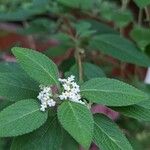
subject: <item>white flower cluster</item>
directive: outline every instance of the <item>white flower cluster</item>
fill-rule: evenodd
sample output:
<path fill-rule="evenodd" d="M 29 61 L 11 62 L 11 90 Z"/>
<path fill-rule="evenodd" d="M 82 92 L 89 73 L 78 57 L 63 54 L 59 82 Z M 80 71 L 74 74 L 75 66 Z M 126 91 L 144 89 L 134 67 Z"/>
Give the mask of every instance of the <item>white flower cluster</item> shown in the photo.
<path fill-rule="evenodd" d="M 47 87 L 47 86 L 40 85 L 41 92 L 39 94 L 37 98 L 41 101 L 41 106 L 40 110 L 42 111 L 46 111 L 45 110 L 48 106 L 51 107 L 55 106 L 56 104 L 56 103 L 52 98 L 52 92 L 51 87 Z"/>
<path fill-rule="evenodd" d="M 75 78 L 76 77 L 72 75 L 66 79 L 61 79 L 60 77 L 59 81 L 61 82 L 64 89 L 64 90 L 59 97 L 61 100 L 68 100 L 82 104 L 86 104 L 82 101 L 81 100 L 80 89 L 79 84 L 78 86 L 76 82 L 74 82 Z"/>
<path fill-rule="evenodd" d="M 72 75 L 66 79 L 59 79 L 59 80 L 62 84 L 63 88 L 63 92 L 58 96 L 60 99 L 61 100 L 68 100 L 78 103 L 86 105 L 85 104 L 81 99 L 80 90 L 79 84 L 78 86 L 77 83 L 73 80 L 75 80 L 75 76 Z M 52 92 L 51 87 L 47 86 L 40 85 L 40 88 L 41 90 L 38 96 L 37 97 L 40 101 L 41 102 L 41 106 L 40 110 L 43 111 L 44 111 L 49 107 L 54 107 L 56 104 L 56 102 L 54 101 Z"/>

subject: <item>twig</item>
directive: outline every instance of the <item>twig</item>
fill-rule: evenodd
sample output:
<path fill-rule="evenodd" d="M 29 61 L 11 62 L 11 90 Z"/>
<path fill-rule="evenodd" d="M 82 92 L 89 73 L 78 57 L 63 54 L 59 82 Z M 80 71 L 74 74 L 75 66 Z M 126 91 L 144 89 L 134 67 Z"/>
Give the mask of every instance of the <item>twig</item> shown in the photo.
<path fill-rule="evenodd" d="M 76 57 L 77 65 L 78 63 L 79 73 L 79 80 L 82 84 L 83 80 L 83 71 L 82 60 L 81 53 L 81 49 L 77 46 L 75 50 Z"/>
<path fill-rule="evenodd" d="M 147 19 L 149 26 L 150 24 L 150 13 L 147 7 L 144 8 L 146 16 L 146 21 Z"/>
<path fill-rule="evenodd" d="M 142 24 L 143 11 L 143 9 L 141 8 L 139 9 L 138 20 L 138 25 L 141 26 Z"/>

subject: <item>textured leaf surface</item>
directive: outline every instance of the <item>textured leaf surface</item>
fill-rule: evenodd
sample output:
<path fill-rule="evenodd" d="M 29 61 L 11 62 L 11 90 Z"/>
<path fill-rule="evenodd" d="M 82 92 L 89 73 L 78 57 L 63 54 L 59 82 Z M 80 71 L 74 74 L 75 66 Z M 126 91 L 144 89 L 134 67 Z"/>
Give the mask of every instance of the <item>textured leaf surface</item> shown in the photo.
<path fill-rule="evenodd" d="M 0 137 L 5 137 L 16 136 L 31 132 L 32 131 L 38 128 L 46 121 L 47 117 L 47 112 L 44 113 L 40 111 L 39 107 L 39 103 L 36 100 L 30 99 L 26 100 L 23 100 L 9 106 L 7 108 L 0 112 Z"/>
<path fill-rule="evenodd" d="M 79 150 L 79 144 L 70 136 L 72 135 L 70 135 L 65 131 L 63 131 L 63 137 L 62 150 Z"/>
<path fill-rule="evenodd" d="M 36 80 L 42 84 L 47 84 L 45 85 L 52 84 L 58 84 L 58 73 L 57 66 L 47 57 L 45 55 L 33 50 L 24 48 L 22 48 L 16 47 L 12 49 L 13 54 L 15 55 L 22 67 L 32 78 Z"/>
<path fill-rule="evenodd" d="M 84 83 L 81 87 L 81 92 L 82 96 L 90 101 L 100 104 L 111 106 L 123 106 L 135 104 L 140 102 L 140 101 L 148 99 L 148 95 L 145 93 L 137 89 L 132 86 L 120 81 L 114 79 L 104 78 L 94 78 Z"/>
<path fill-rule="evenodd" d="M 105 73 L 103 71 L 100 67 L 90 63 L 84 63 L 83 65 L 84 69 L 84 73 L 87 79 L 90 79 L 98 77 L 105 77 Z"/>
<path fill-rule="evenodd" d="M 150 99 L 148 99 L 148 100 L 140 102 L 139 104 L 138 102 L 138 106 L 141 106 L 145 108 L 150 109 Z"/>
<path fill-rule="evenodd" d="M 38 94 L 39 89 L 38 85 L 39 86 L 36 82 L 30 79 L 31 78 L 26 75 L 21 73 L 0 73 L 0 96 L 4 98 L 4 99 L 8 99 L 12 101 L 14 101 L 29 98 L 36 98 Z"/>
<path fill-rule="evenodd" d="M 104 35 L 95 36 L 91 41 L 90 46 L 93 50 L 93 48 L 102 52 L 105 54 L 111 55 L 113 57 L 125 62 L 136 64 L 140 66 L 150 66 L 150 58 L 143 53 L 138 50 L 135 45 L 126 39 L 118 35 L 110 34 L 102 34 Z"/>
<path fill-rule="evenodd" d="M 110 107 L 113 109 L 116 111 L 117 111 L 128 117 L 134 118 L 138 120 L 145 121 L 150 121 L 150 108 L 139 105 L 131 105 L 133 106 L 118 107 Z"/>
<path fill-rule="evenodd" d="M 59 150 L 61 146 L 62 142 L 62 137 L 63 139 L 62 132 L 62 127 L 61 129 L 60 125 L 57 120 L 56 116 L 52 117 L 50 117 L 44 125 L 37 130 L 29 134 L 28 134 L 21 136 L 15 138 L 12 145 L 11 150 Z"/>
<path fill-rule="evenodd" d="M 92 140 L 93 132 L 93 124 L 94 126 L 92 115 L 90 111 L 83 105 L 72 102 L 68 102 L 66 101 L 61 104 L 58 109 L 58 118 L 60 122 L 66 131 L 79 143 L 84 147 L 87 148 L 89 148 L 90 145 Z"/>
<path fill-rule="evenodd" d="M 94 141 L 101 150 L 133 150 L 130 144 L 126 138 L 120 130 L 117 125 L 104 115 L 96 114 L 94 117 L 95 122 L 94 131 Z"/>

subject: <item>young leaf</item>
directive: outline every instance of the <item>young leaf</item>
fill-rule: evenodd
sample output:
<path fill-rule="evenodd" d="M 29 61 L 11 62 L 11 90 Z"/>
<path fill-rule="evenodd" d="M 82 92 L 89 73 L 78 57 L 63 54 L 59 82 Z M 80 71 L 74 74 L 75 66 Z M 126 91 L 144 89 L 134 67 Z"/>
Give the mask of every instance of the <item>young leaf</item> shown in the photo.
<path fill-rule="evenodd" d="M 0 112 L 0 137 L 5 137 L 16 136 L 28 133 L 40 127 L 47 119 L 47 112 L 44 113 L 40 111 L 39 104 L 36 100 L 32 99 L 27 99 L 29 100 L 23 100 L 9 106 L 7 108 Z"/>
<path fill-rule="evenodd" d="M 61 104 L 58 109 L 58 118 L 60 122 L 66 131 L 79 143 L 84 147 L 87 148 L 89 148 L 90 145 L 92 140 L 93 132 L 93 124 L 94 126 L 92 115 L 91 113 L 86 106 L 72 102 L 66 101 Z"/>
<path fill-rule="evenodd" d="M 112 15 L 112 20 L 115 22 L 116 26 L 122 28 L 126 26 L 131 22 L 132 22 L 133 18 L 132 14 L 129 10 L 125 10 L 123 11 L 119 9 L 120 10 L 115 10 L 113 14 Z"/>
<path fill-rule="evenodd" d="M 99 148 L 103 150 L 133 150 L 130 144 L 126 138 L 123 134 L 119 129 L 117 125 L 104 115 L 103 115 L 98 114 L 94 115 L 95 124 L 94 129 L 94 141 Z"/>
<path fill-rule="evenodd" d="M 120 81 L 114 79 L 104 78 L 94 78 L 84 83 L 81 87 L 81 92 L 82 96 L 92 102 L 109 106 L 123 106 L 135 104 L 140 102 L 141 101 L 146 100 L 148 99 L 148 95 L 145 93 L 137 89 L 132 86 Z"/>
<path fill-rule="evenodd" d="M 11 147 L 11 150 L 59 150 L 61 146 L 62 142 L 62 137 L 63 139 L 62 133 L 62 129 L 55 115 L 54 117 L 50 117 L 44 125 L 37 130 L 29 134 L 28 134 L 21 136 L 15 138 Z"/>
<path fill-rule="evenodd" d="M 34 79 L 42 84 L 50 85 L 51 84 L 58 84 L 58 71 L 57 67 L 49 58 L 42 54 L 36 51 L 34 51 L 30 49 L 22 48 L 18 47 L 14 47 L 12 50 L 13 54 L 15 55 L 22 67 L 28 74 L 30 76 Z"/>
<path fill-rule="evenodd" d="M 140 51 L 139 50 L 135 45 L 126 39 L 122 37 L 119 36 L 121 35 L 108 34 L 104 34 L 102 35 L 96 36 L 91 40 L 90 44 L 90 48 L 98 50 L 104 53 L 105 54 L 111 55 L 113 57 L 125 62 L 136 64 L 140 66 L 146 66 L 144 67 L 150 66 L 150 58 L 146 55 Z"/>
<path fill-rule="evenodd" d="M 116 111 L 117 111 L 128 117 L 134 118 L 141 121 L 150 121 L 150 108 L 146 108 L 142 106 L 138 105 L 130 105 L 132 106 L 118 107 L 110 107 L 113 109 Z"/>
<path fill-rule="evenodd" d="M 0 96 L 4 98 L 5 99 L 12 100 L 10 101 L 15 101 L 28 98 L 36 98 L 38 94 L 39 89 L 39 85 L 25 74 L 21 73 L 0 73 Z"/>
<path fill-rule="evenodd" d="M 132 38 L 141 49 L 142 50 L 144 51 L 147 45 L 148 46 L 150 43 L 150 29 L 148 28 L 146 28 L 138 26 L 134 26 L 134 27 L 130 33 L 130 35 Z"/>

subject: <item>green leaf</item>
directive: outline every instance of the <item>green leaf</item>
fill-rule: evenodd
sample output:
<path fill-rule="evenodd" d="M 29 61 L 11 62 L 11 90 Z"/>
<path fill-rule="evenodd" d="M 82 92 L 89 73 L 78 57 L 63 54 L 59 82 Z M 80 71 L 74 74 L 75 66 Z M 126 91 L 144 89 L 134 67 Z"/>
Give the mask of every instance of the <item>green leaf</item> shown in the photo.
<path fill-rule="evenodd" d="M 47 112 L 44 113 L 40 111 L 40 105 L 36 100 L 32 99 L 27 99 L 29 100 L 23 100 L 9 106 L 2 111 L 0 113 L 0 137 L 7 137 L 16 136 L 24 134 L 31 132 L 36 129 L 40 127 L 47 119 Z"/>
<path fill-rule="evenodd" d="M 83 1 L 79 0 L 70 0 L 72 1 L 64 0 L 59 0 L 57 1 L 65 6 L 73 8 L 77 8 L 85 10 L 91 9 L 92 7 L 92 1 L 90 0 L 81 0 Z"/>
<path fill-rule="evenodd" d="M 84 20 L 80 20 L 74 24 L 74 27 L 76 31 L 76 35 L 77 37 L 82 39 L 91 37 L 94 33 L 95 33 L 97 32 L 93 29 L 91 29 L 91 24 L 88 22 Z"/>
<path fill-rule="evenodd" d="M 133 150 L 130 144 L 126 138 L 115 123 L 111 120 L 105 116 L 101 114 L 97 114 L 95 115 L 94 116 L 95 123 L 94 130 L 94 141 L 101 150 Z"/>
<path fill-rule="evenodd" d="M 49 20 L 45 18 L 36 18 L 38 19 L 34 19 L 33 21 L 28 22 L 28 26 L 27 26 L 23 28 L 18 29 L 17 32 L 17 33 L 25 35 L 30 35 L 30 34 L 34 35 L 35 33 L 35 37 L 37 35 L 40 35 L 41 38 L 42 35 L 46 37 L 48 35 L 54 32 L 55 28 L 57 27 L 55 23 L 55 22 Z"/>
<path fill-rule="evenodd" d="M 1 62 L 0 65 L 0 73 L 24 73 L 24 72 L 17 63 L 13 62 Z"/>
<path fill-rule="evenodd" d="M 58 118 L 64 129 L 79 143 L 84 147 L 88 149 L 92 141 L 93 131 L 93 127 L 94 123 L 93 122 L 93 118 L 91 113 L 86 106 L 77 103 L 66 101 L 67 102 L 63 102 L 58 108 Z"/>
<path fill-rule="evenodd" d="M 3 100 L 0 98 L 0 111 L 6 107 L 12 104 L 12 102 L 11 101 Z"/>
<path fill-rule="evenodd" d="M 54 117 L 50 117 L 44 125 L 37 130 L 29 134 L 28 134 L 21 136 L 15 138 L 11 147 L 11 150 L 45 150 L 59 150 L 61 146 L 62 142 L 62 138 L 63 138 L 62 134 L 62 130 L 60 125 L 59 124 L 57 119 L 55 115 Z"/>
<path fill-rule="evenodd" d="M 10 150 L 11 140 L 10 138 L 0 138 L 0 150 Z"/>
<path fill-rule="evenodd" d="M 111 55 L 113 57 L 125 62 L 136 64 L 140 66 L 146 66 L 144 67 L 150 66 L 150 58 L 140 51 L 139 50 L 135 45 L 126 39 L 118 35 L 108 34 L 105 34 L 101 35 L 93 37 L 90 43 L 90 48 L 93 49 L 98 50 L 104 53 L 105 54 Z"/>
<path fill-rule="evenodd" d="M 123 11 L 119 9 L 120 10 L 114 11 L 114 13 L 112 15 L 112 19 L 115 23 L 117 26 L 118 27 L 122 28 L 126 26 L 131 22 L 132 22 L 133 18 L 132 14 L 129 10 L 125 10 Z"/>
<path fill-rule="evenodd" d="M 148 5 L 150 4 L 150 1 L 148 0 L 134 0 L 134 1 L 137 5 L 138 7 L 143 8 Z"/>
<path fill-rule="evenodd" d="M 83 66 L 84 70 L 84 74 L 88 80 L 89 79 L 90 79 L 98 77 L 105 77 L 105 73 L 103 71 L 99 66 L 89 63 L 84 63 Z"/>
<path fill-rule="evenodd" d="M 129 117 L 142 121 L 149 121 L 150 123 L 150 106 L 149 108 L 147 107 L 141 106 L 143 105 L 137 104 L 139 105 L 134 105 L 122 107 L 110 107 L 113 109 L 116 111 L 117 111 L 128 117 Z M 150 103 L 150 102 L 147 104 L 148 106 Z"/>
<path fill-rule="evenodd" d="M 138 105 L 148 109 L 150 109 L 150 99 L 148 99 L 148 100 L 140 102 L 139 104 L 138 102 Z M 149 93 L 148 92 L 148 94 L 149 94 Z"/>
<path fill-rule="evenodd" d="M 23 21 L 28 19 L 34 16 L 42 13 L 46 11 L 46 9 L 41 7 L 40 9 L 40 7 L 36 8 L 37 7 L 34 7 L 26 9 L 22 8 L 19 8 L 15 11 L 9 12 L 5 13 L 7 12 L 1 12 L 0 15 L 0 21 Z"/>
<path fill-rule="evenodd" d="M 79 150 L 79 145 L 69 134 L 65 131 L 63 131 L 63 137 L 62 150 Z"/>
<path fill-rule="evenodd" d="M 135 26 L 130 33 L 130 35 L 135 42 L 136 42 L 139 47 L 140 48 L 144 51 L 146 47 L 146 46 L 150 44 L 150 29 L 148 28 L 141 27 L 137 26 Z"/>
<path fill-rule="evenodd" d="M 105 77 L 105 73 L 103 71 L 99 66 L 89 63 L 86 62 L 81 65 L 83 65 L 83 69 L 84 79 L 85 81 L 93 78 L 100 77 Z M 78 82 L 79 78 L 78 67 L 76 64 L 74 65 L 70 68 L 70 71 L 65 73 L 65 76 L 69 76 L 73 74 L 74 75 L 75 75 Z"/>
<path fill-rule="evenodd" d="M 44 50 L 44 54 L 45 54 L 50 57 L 52 58 L 59 57 L 65 55 L 65 54 L 67 51 L 69 47 L 66 45 L 58 45 L 58 46 L 51 48 L 50 48 L 45 51 Z"/>
<path fill-rule="evenodd" d="M 4 150 L 4 147 L 5 143 L 4 139 L 0 139 L 0 150 Z"/>
<path fill-rule="evenodd" d="M 38 94 L 39 90 L 39 85 L 25 74 L 19 73 L 0 73 L 0 96 L 4 98 L 5 99 L 12 100 L 10 101 L 15 101 L 28 98 L 36 98 Z"/>
<path fill-rule="evenodd" d="M 89 19 L 82 19 L 82 21 L 85 21 L 90 23 L 91 25 L 91 29 L 96 30 L 96 34 L 120 34 L 112 28 L 106 24 L 99 22 L 95 20 Z"/>
<path fill-rule="evenodd" d="M 102 1 L 100 5 L 99 11 L 100 11 L 101 18 L 106 21 L 112 21 L 112 16 L 114 13 L 118 8 L 115 2 L 114 4 L 114 1 Z"/>
<path fill-rule="evenodd" d="M 38 1 L 36 0 L 36 2 L 30 2 L 25 3 L 17 1 L 11 3 L 10 1 L 6 3 L 8 4 L 6 6 L 7 8 L 7 9 L 3 11 L 0 12 L 0 21 L 25 21 L 30 18 L 36 15 L 38 15 L 42 13 L 45 13 L 47 10 L 49 2 L 48 0 L 42 0 L 42 2 L 37 2 Z M 8 5 L 9 5 L 9 9 L 7 6 Z"/>
<path fill-rule="evenodd" d="M 140 102 L 141 101 L 146 100 L 148 99 L 148 95 L 145 93 L 137 89 L 132 86 L 120 81 L 114 79 L 104 78 L 95 78 L 86 82 L 82 85 L 81 86 L 81 91 L 82 97 L 87 99 L 91 101 L 92 102 L 109 106 L 123 106 L 135 104 Z"/>
<path fill-rule="evenodd" d="M 30 76 L 34 79 L 42 84 L 50 85 L 51 84 L 58 84 L 58 70 L 56 65 L 47 57 L 41 53 L 34 51 L 30 49 L 22 48 L 18 47 L 14 47 L 12 50 L 13 54 L 15 55 L 22 67 L 28 74 Z"/>

